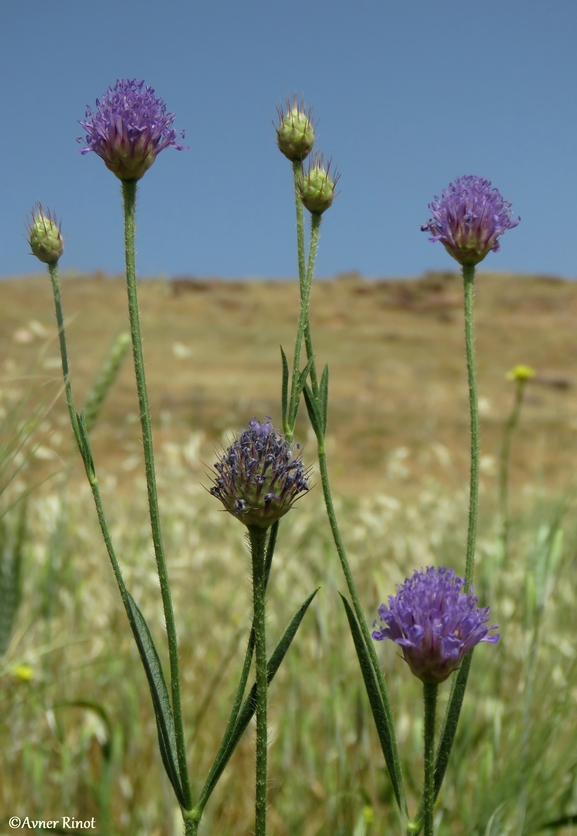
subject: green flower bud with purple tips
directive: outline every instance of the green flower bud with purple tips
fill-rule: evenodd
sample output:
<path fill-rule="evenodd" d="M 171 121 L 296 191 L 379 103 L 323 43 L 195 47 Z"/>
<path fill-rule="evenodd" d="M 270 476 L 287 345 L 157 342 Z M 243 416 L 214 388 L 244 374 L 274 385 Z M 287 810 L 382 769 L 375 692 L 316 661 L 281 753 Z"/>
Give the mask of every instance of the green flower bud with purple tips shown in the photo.
<path fill-rule="evenodd" d="M 27 223 L 28 239 L 32 253 L 42 262 L 48 264 L 55 264 L 63 254 L 64 248 L 64 242 L 60 226 L 48 210 L 44 211 L 40 203 L 38 203 L 36 209 L 31 211 L 31 220 Z"/>
<path fill-rule="evenodd" d="M 145 85 L 143 81 L 119 79 L 113 88 L 108 88 L 101 100 L 96 100 L 96 112 L 87 106 L 86 121 L 79 120 L 80 125 L 87 131 L 86 136 L 77 140 L 86 144 L 80 153 L 85 154 L 93 151 L 102 158 L 108 168 L 121 180 L 139 180 L 153 164 L 158 154 L 168 146 L 184 151 L 187 147 L 176 142 L 177 132 L 171 127 L 174 120 L 174 114 L 166 112 L 166 106 L 163 100 L 156 97 L 154 89 Z M 184 130 L 180 135 L 184 138 Z"/>
<path fill-rule="evenodd" d="M 315 134 L 312 122 L 312 109 L 305 113 L 304 103 L 298 103 L 295 95 L 291 102 L 288 98 L 286 104 L 286 113 L 281 107 L 277 108 L 279 124 L 276 129 L 277 135 L 277 144 L 280 151 L 291 161 L 302 161 L 311 153 L 315 140 Z"/>
<path fill-rule="evenodd" d="M 308 474 L 299 455 L 294 456 L 291 446 L 280 432 L 273 427 L 270 417 L 262 424 L 255 419 L 250 422 L 249 426 L 229 447 L 214 465 L 215 472 L 210 493 L 219 499 L 227 510 L 246 525 L 267 528 L 287 513 L 299 496 L 309 490 Z"/>
<path fill-rule="evenodd" d="M 401 585 L 397 585 L 397 594 L 389 597 L 389 605 L 383 604 L 379 607 L 380 620 L 385 626 L 374 630 L 372 637 L 376 640 L 390 639 L 402 648 L 403 656 L 413 674 L 426 683 L 440 683 L 446 680 L 452 672 L 458 668 L 463 657 L 480 642 L 496 643 L 499 639 L 499 634 L 487 635 L 498 625 L 487 626 L 490 607 L 480 608 L 471 586 L 468 593 L 463 592 L 466 579 L 455 576 L 453 569 L 428 567 L 425 571 L 416 572 Z"/>
<path fill-rule="evenodd" d="M 443 191 L 441 198 L 435 196 L 434 202 L 428 205 L 433 217 L 420 230 L 432 233 L 431 242 L 441 241 L 449 254 L 462 265 L 474 265 L 483 260 L 490 251 L 497 252 L 500 248 L 498 238 L 509 229 L 516 227 L 521 219 L 513 220 L 511 212 L 511 203 L 504 200 L 497 189 L 486 179 L 472 175 L 468 175 L 457 179 Z"/>
<path fill-rule="evenodd" d="M 336 173 L 330 176 L 331 163 L 330 159 L 325 169 L 322 155 L 315 154 L 314 159 L 309 164 L 308 170 L 304 172 L 299 187 L 300 195 L 303 205 L 312 213 L 321 214 L 332 205 L 335 195 L 335 187 L 340 175 Z"/>

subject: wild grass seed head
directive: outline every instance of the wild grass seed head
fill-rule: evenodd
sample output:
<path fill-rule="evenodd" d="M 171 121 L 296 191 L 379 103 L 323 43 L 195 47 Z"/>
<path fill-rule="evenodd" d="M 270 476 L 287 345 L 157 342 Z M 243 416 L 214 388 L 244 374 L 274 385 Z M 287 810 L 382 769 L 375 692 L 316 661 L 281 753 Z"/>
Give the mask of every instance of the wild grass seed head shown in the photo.
<path fill-rule="evenodd" d="M 87 106 L 85 121 L 79 119 L 79 124 L 86 130 L 86 136 L 77 138 L 77 142 L 85 142 L 86 146 L 80 153 L 85 154 L 93 151 L 102 158 L 106 166 L 121 180 L 139 180 L 153 164 L 158 154 L 168 146 L 184 151 L 187 147 L 177 142 L 177 133 L 172 127 L 175 114 L 166 112 L 166 105 L 162 99 L 155 96 L 155 90 L 141 81 L 120 78 L 113 88 L 109 87 L 102 99 L 96 99 L 96 112 Z M 184 130 L 179 135 L 184 138 Z"/>
<path fill-rule="evenodd" d="M 414 571 L 413 576 L 397 587 L 397 594 L 389 596 L 389 605 L 383 604 L 379 607 L 379 616 L 384 625 L 373 631 L 372 636 L 375 640 L 391 639 L 402 648 L 403 656 L 415 676 L 425 683 L 440 683 L 446 680 L 452 672 L 458 668 L 463 657 L 479 642 L 497 643 L 499 634 L 489 635 L 490 630 L 496 629 L 497 625 L 488 626 L 490 607 L 480 608 L 471 588 L 468 593 L 463 592 L 466 579 L 456 576 L 453 569 L 428 567 L 423 571 Z"/>
<path fill-rule="evenodd" d="M 226 510 L 246 525 L 252 525 L 267 528 L 287 513 L 298 497 L 310 489 L 307 471 L 299 455 L 294 455 L 292 446 L 288 443 L 282 433 L 274 428 L 269 417 L 263 424 L 254 419 L 249 423 L 249 427 L 233 442 L 214 465 L 215 472 L 210 493 L 221 501 Z"/>
<path fill-rule="evenodd" d="M 421 231 L 431 232 L 430 242 L 441 241 L 449 254 L 462 265 L 467 264 L 474 265 L 483 260 L 490 251 L 497 252 L 500 248 L 498 238 L 508 230 L 517 226 L 521 218 L 512 219 L 511 203 L 504 200 L 497 189 L 493 187 L 490 181 L 474 175 L 459 177 L 442 191 L 441 198 L 435 197 L 429 208 L 433 217 L 425 224 L 421 226 Z"/>
<path fill-rule="evenodd" d="M 48 264 L 56 264 L 63 253 L 64 249 L 64 241 L 61 231 L 61 227 L 56 218 L 49 210 L 44 210 L 39 201 L 36 206 L 31 212 L 31 219 L 27 224 L 28 239 L 32 254 L 36 256 L 41 262 Z"/>

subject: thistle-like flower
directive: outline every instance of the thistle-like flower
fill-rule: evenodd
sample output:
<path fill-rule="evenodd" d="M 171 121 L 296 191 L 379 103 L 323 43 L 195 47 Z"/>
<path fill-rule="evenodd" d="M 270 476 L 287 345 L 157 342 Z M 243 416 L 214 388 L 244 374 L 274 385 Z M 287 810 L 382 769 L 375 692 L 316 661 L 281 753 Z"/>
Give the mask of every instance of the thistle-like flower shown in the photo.
<path fill-rule="evenodd" d="M 299 184 L 300 197 L 305 207 L 312 213 L 321 214 L 332 205 L 335 195 L 335 187 L 340 175 L 337 171 L 330 177 L 331 163 L 330 159 L 325 169 L 322 155 L 315 154 L 306 171 L 303 171 L 303 176 Z"/>
<path fill-rule="evenodd" d="M 171 127 L 175 117 L 173 113 L 167 113 L 164 101 L 156 97 L 154 89 L 145 85 L 143 81 L 119 79 L 113 88 L 108 88 L 101 100 L 96 100 L 96 112 L 87 106 L 86 121 L 78 120 L 87 133 L 85 137 L 78 137 L 77 141 L 86 143 L 80 153 L 85 154 L 93 151 L 102 158 L 106 166 L 121 180 L 139 180 L 153 164 L 157 155 L 168 146 L 181 150 L 188 148 L 176 142 L 177 132 Z M 179 136 L 184 137 L 184 130 Z"/>
<path fill-rule="evenodd" d="M 479 608 L 471 587 L 468 593 L 464 593 L 465 579 L 455 576 L 453 569 L 428 567 L 425 571 L 416 572 L 401 585 L 397 585 L 397 594 L 389 597 L 389 605 L 383 604 L 379 607 L 380 620 L 387 626 L 375 629 L 372 635 L 375 640 L 391 639 L 402 648 L 403 656 L 413 674 L 426 683 L 442 683 L 458 667 L 463 657 L 479 642 L 497 643 L 499 634 L 487 635 L 498 625 L 486 626 L 489 619 L 489 607 Z"/>
<path fill-rule="evenodd" d="M 468 175 L 457 179 L 444 190 L 441 197 L 435 196 L 434 202 L 428 205 L 433 217 L 420 230 L 432 233 L 431 242 L 441 241 L 449 254 L 462 265 L 474 265 L 482 261 L 490 251 L 497 252 L 500 248 L 498 238 L 509 229 L 516 227 L 521 219 L 513 219 L 511 213 L 511 203 L 504 200 L 497 189 L 486 179 L 472 175 Z"/>
<path fill-rule="evenodd" d="M 27 224 L 28 239 L 32 254 L 36 256 L 41 262 L 48 264 L 56 264 L 64 252 L 64 241 L 59 224 L 49 210 L 44 210 L 39 202 L 31 214 L 31 219 Z"/>
<path fill-rule="evenodd" d="M 315 141 L 315 134 L 312 119 L 312 109 L 305 113 L 304 103 L 299 103 L 295 95 L 291 101 L 287 99 L 285 112 L 281 107 L 277 108 L 279 124 L 276 129 L 277 137 L 277 144 L 280 151 L 291 161 L 302 161 L 308 156 L 312 149 Z"/>
<path fill-rule="evenodd" d="M 270 417 L 262 424 L 253 418 L 249 426 L 229 447 L 214 465 L 215 472 L 210 493 L 219 499 L 227 510 L 247 526 L 255 525 L 266 529 L 288 512 L 298 497 L 309 490 L 308 474 L 299 455 L 294 456 L 291 447 L 282 434 L 273 427 Z"/>

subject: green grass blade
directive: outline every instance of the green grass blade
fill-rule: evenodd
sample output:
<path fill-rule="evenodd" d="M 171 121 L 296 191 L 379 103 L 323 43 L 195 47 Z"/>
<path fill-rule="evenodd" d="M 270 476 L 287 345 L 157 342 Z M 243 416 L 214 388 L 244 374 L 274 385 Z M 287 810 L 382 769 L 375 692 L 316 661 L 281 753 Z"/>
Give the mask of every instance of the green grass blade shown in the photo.
<path fill-rule="evenodd" d="M 91 431 L 97 419 L 104 401 L 110 389 L 116 380 L 131 341 L 129 332 L 122 332 L 116 339 L 98 377 L 87 395 L 83 409 L 87 432 Z"/>
<path fill-rule="evenodd" d="M 26 503 L 22 503 L 15 535 L 11 534 L 4 519 L 0 516 L 0 657 L 5 654 L 9 646 L 12 629 L 21 599 L 21 571 L 23 546 L 26 535 Z"/>

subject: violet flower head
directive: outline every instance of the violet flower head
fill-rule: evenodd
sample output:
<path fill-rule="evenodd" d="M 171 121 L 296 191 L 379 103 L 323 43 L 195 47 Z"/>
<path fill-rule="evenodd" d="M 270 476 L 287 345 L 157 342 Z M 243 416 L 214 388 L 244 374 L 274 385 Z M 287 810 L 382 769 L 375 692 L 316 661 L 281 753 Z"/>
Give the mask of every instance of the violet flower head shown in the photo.
<path fill-rule="evenodd" d="M 308 474 L 299 455 L 294 456 L 292 448 L 283 435 L 272 426 L 270 416 L 264 424 L 253 418 L 249 426 L 228 448 L 214 465 L 215 471 L 210 493 L 221 501 L 225 509 L 246 525 L 252 525 L 267 528 L 287 513 L 299 496 L 309 490 Z"/>
<path fill-rule="evenodd" d="M 452 672 L 458 668 L 463 657 L 479 642 L 497 643 L 499 634 L 489 635 L 490 630 L 496 629 L 497 625 L 487 626 L 489 618 L 489 606 L 481 609 L 471 587 L 468 593 L 462 592 L 466 579 L 455 576 L 453 569 L 428 567 L 425 571 L 416 572 L 401 585 L 397 585 L 397 594 L 389 597 L 389 605 L 383 604 L 379 607 L 380 620 L 385 626 L 374 630 L 372 637 L 376 640 L 391 639 L 402 648 L 403 656 L 413 674 L 426 683 L 440 683 L 447 679 Z"/>
<path fill-rule="evenodd" d="M 509 229 L 516 227 L 521 219 L 513 220 L 511 212 L 511 203 L 504 200 L 497 189 L 486 179 L 472 175 L 468 175 L 457 179 L 443 190 L 441 198 L 435 196 L 433 203 L 428 205 L 433 217 L 426 224 L 421 226 L 421 230 L 432 233 L 431 242 L 441 241 L 450 255 L 462 265 L 474 265 L 482 261 L 490 251 L 497 252 L 500 248 L 498 238 Z"/>
<path fill-rule="evenodd" d="M 113 88 L 109 88 L 101 99 L 96 100 L 96 112 L 87 106 L 86 121 L 79 120 L 80 125 L 86 130 L 86 136 L 76 138 L 80 142 L 85 142 L 86 146 L 80 153 L 85 154 L 93 151 L 102 158 L 107 167 L 121 180 L 139 180 L 153 164 L 157 155 L 168 146 L 181 150 L 188 148 L 176 142 L 177 135 L 172 126 L 174 114 L 166 112 L 166 106 L 163 100 L 156 97 L 154 89 L 145 85 L 143 81 L 119 79 Z"/>

